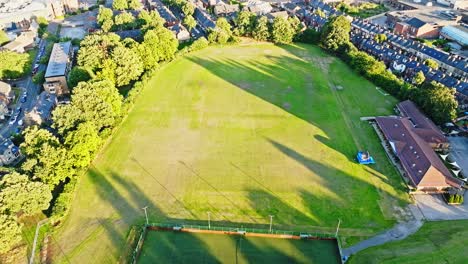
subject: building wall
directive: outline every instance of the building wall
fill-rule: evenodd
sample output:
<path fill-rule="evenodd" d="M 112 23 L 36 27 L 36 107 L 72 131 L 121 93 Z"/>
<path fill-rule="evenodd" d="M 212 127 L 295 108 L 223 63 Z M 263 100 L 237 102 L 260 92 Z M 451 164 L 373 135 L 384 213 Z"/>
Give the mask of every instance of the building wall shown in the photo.
<path fill-rule="evenodd" d="M 439 28 L 431 26 L 432 25 L 427 24 L 422 27 L 418 29 L 416 29 L 416 34 L 414 35 L 415 37 L 424 38 L 436 38 L 438 37 L 440 32 Z"/>
<path fill-rule="evenodd" d="M 55 94 L 58 96 L 69 94 L 69 90 L 67 85 L 67 81 L 65 76 L 57 76 L 53 77 L 49 77 L 45 79 L 45 82 L 43 86 L 46 91 L 51 94 Z"/>

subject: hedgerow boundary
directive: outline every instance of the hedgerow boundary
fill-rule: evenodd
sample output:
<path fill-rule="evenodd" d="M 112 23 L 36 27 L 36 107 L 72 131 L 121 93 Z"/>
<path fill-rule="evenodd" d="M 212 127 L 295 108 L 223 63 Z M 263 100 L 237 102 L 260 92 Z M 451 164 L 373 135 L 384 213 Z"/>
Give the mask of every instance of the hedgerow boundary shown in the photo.
<path fill-rule="evenodd" d="M 244 228 L 213 226 L 191 225 L 179 225 L 164 223 L 150 223 L 139 227 L 135 227 L 130 231 L 129 238 L 127 242 L 127 248 L 132 248 L 132 252 L 125 251 L 123 256 L 120 262 L 136 264 L 141 253 L 148 231 L 169 231 L 195 233 L 213 234 L 228 235 L 241 235 L 249 237 L 281 238 L 284 239 L 297 239 L 320 240 L 332 240 L 336 241 L 339 251 L 341 261 L 343 262 L 341 243 L 338 235 L 334 234 L 315 232 L 283 231 L 285 230 L 272 230 L 253 228 Z M 139 230 L 139 233 L 133 233 L 132 230 Z M 135 242 L 136 237 L 139 239 Z"/>

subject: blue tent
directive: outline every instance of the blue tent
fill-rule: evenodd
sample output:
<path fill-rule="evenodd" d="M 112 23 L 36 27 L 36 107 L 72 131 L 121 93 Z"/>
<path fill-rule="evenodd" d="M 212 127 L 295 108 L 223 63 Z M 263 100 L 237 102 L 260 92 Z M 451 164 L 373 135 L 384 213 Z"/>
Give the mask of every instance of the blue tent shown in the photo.
<path fill-rule="evenodd" d="M 367 165 L 368 164 L 374 164 L 375 162 L 372 156 L 370 156 L 368 151 L 359 151 L 357 155 L 357 159 L 358 163 Z"/>

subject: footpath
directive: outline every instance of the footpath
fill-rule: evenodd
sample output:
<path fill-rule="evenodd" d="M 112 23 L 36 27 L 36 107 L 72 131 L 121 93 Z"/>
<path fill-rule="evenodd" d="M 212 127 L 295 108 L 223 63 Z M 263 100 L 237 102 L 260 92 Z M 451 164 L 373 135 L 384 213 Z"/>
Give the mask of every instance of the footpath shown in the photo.
<path fill-rule="evenodd" d="M 403 222 L 398 223 L 392 228 L 377 235 L 348 248 L 343 249 L 342 252 L 344 259 L 348 259 L 351 255 L 355 254 L 360 251 L 366 249 L 370 247 L 381 245 L 392 241 L 396 241 L 401 240 L 418 231 L 421 226 L 422 226 L 424 221 L 424 217 L 417 206 L 418 205 L 409 205 L 408 208 L 411 212 L 413 216 L 411 220 Z"/>

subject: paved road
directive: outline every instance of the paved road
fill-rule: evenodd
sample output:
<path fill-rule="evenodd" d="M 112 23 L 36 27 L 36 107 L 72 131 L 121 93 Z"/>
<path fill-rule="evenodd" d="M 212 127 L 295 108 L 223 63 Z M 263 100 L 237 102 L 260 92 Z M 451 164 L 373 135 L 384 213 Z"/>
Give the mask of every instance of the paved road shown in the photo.
<path fill-rule="evenodd" d="M 389 242 L 394 241 L 401 240 L 414 233 L 422 226 L 424 217 L 417 207 L 418 206 L 413 205 L 409 205 L 408 208 L 411 212 L 413 216 L 412 220 L 405 222 L 399 223 L 392 228 L 377 235 L 369 239 L 363 241 L 353 246 L 346 248 L 342 250 L 342 254 L 345 259 L 354 254 L 367 248 L 383 244 Z"/>
<path fill-rule="evenodd" d="M 32 81 L 32 76 L 28 75 L 26 78 L 13 82 L 21 91 L 18 99 L 15 105 L 10 107 L 13 109 L 12 117 L 5 121 L 0 128 L 0 136 L 3 138 L 9 138 L 13 134 L 14 134 L 19 127 L 18 122 L 24 118 L 25 113 L 31 110 L 34 106 L 37 100 L 40 89 L 39 85 L 34 84 Z M 13 117 L 21 108 L 21 112 L 16 120 L 12 125 L 10 122 Z M 46 47 L 47 43 L 46 41 L 41 41 L 39 45 L 39 50 Z M 24 92 L 27 92 L 27 97 L 25 102 L 21 104 L 21 99 L 23 96 Z M 33 65 L 39 61 L 41 53 L 39 52 L 33 63 Z M 39 65 L 39 70 L 46 70 L 46 65 Z"/>

